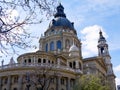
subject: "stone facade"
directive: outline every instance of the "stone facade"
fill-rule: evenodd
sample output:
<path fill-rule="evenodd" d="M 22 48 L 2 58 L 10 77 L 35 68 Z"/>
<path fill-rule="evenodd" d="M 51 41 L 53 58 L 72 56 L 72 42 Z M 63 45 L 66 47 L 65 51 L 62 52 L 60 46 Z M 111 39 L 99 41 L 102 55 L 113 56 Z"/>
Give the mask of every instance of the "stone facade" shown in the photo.
<path fill-rule="evenodd" d="M 104 81 L 108 81 L 110 86 L 111 86 L 111 90 L 116 90 L 115 87 L 115 76 L 112 69 L 111 57 L 110 57 L 108 49 L 108 44 L 107 44 L 105 39 L 103 36 L 101 30 L 100 33 L 100 37 L 98 41 L 98 56 L 94 57 L 84 58 L 82 56 L 81 47 L 81 43 L 80 39 L 78 39 L 76 31 L 74 27 L 74 23 L 69 21 L 66 17 L 65 13 L 64 12 L 64 8 L 61 4 L 57 7 L 57 11 L 54 17 L 54 18 L 50 23 L 48 28 L 44 34 L 40 39 L 39 42 L 39 50 L 35 52 L 27 53 L 20 55 L 17 59 L 17 63 L 15 63 L 13 59 L 11 59 L 9 64 L 7 65 L 2 65 L 0 68 L 0 90 L 41 90 L 42 84 L 45 79 L 47 79 L 44 86 L 45 86 L 45 90 L 73 90 L 73 87 L 76 82 L 76 81 L 81 75 L 88 74 L 94 74 L 99 75 L 102 80 Z"/>

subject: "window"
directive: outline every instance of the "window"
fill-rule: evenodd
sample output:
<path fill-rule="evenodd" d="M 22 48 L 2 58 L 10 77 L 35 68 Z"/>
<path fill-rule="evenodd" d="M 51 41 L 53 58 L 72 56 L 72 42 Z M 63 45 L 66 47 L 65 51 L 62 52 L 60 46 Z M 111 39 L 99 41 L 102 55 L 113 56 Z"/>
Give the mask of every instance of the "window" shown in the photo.
<path fill-rule="evenodd" d="M 57 49 L 61 49 L 61 41 L 59 41 L 61 40 L 57 41 Z"/>
<path fill-rule="evenodd" d="M 15 90 L 17 90 L 17 88 L 12 89 Z"/>
<path fill-rule="evenodd" d="M 65 83 L 65 79 L 63 78 L 61 78 L 61 85 L 64 85 Z"/>
<path fill-rule="evenodd" d="M 4 80 L 4 84 L 7 84 L 8 79 L 7 76 Z"/>
<path fill-rule="evenodd" d="M 69 67 L 72 68 L 72 64 L 73 63 L 69 62 Z"/>
<path fill-rule="evenodd" d="M 79 67 L 80 71 L 82 68 L 81 67 L 81 63 L 79 61 Z"/>
<path fill-rule="evenodd" d="M 38 62 L 39 63 L 41 63 L 41 59 L 39 57 Z"/>
<path fill-rule="evenodd" d="M 50 60 L 48 60 L 48 63 L 50 63 Z"/>
<path fill-rule="evenodd" d="M 54 64 L 54 61 L 52 61 L 52 64 Z"/>
<path fill-rule="evenodd" d="M 54 80 L 54 78 L 51 78 L 51 83 L 55 83 Z"/>
<path fill-rule="evenodd" d="M 43 59 L 43 63 L 46 63 L 46 59 Z"/>
<path fill-rule="evenodd" d="M 47 53 L 48 51 L 48 44 L 46 44 L 45 49 Z"/>
<path fill-rule="evenodd" d="M 15 76 L 14 79 L 14 83 L 17 83 L 18 81 L 18 76 Z"/>
<path fill-rule="evenodd" d="M 54 44 L 53 40 L 50 44 L 50 50 L 53 51 L 54 49 Z"/>
<path fill-rule="evenodd" d="M 73 87 L 75 82 L 75 80 L 73 79 L 71 79 L 70 82 L 71 87 Z"/>
<path fill-rule="evenodd" d="M 26 63 L 27 61 L 25 58 L 24 62 Z"/>
<path fill-rule="evenodd" d="M 104 52 L 104 48 L 102 46 L 101 50 L 101 54 L 105 53 Z"/>
<path fill-rule="evenodd" d="M 28 59 L 28 62 L 31 63 L 31 59 Z"/>
<path fill-rule="evenodd" d="M 74 60 L 73 65 L 74 70 L 76 67 L 75 68 L 76 64 Z"/>

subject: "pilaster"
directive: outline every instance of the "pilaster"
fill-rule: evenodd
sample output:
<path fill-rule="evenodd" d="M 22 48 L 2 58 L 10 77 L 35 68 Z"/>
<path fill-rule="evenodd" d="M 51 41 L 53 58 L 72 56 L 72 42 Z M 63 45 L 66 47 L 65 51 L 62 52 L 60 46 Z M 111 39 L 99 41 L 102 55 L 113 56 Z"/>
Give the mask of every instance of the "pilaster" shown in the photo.
<path fill-rule="evenodd" d="M 11 76 L 8 76 L 7 88 L 7 90 L 11 90 L 10 87 L 11 89 L 10 85 L 11 87 L 10 83 L 11 85 Z"/>

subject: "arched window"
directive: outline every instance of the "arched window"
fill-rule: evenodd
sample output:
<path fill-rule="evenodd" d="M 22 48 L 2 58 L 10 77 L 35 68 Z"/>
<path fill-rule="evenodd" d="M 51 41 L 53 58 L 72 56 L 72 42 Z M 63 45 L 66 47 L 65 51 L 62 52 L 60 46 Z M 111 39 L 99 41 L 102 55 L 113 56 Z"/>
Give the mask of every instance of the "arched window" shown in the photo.
<path fill-rule="evenodd" d="M 28 62 L 31 63 L 31 59 L 28 59 Z"/>
<path fill-rule="evenodd" d="M 25 58 L 24 62 L 26 63 L 27 61 Z"/>
<path fill-rule="evenodd" d="M 38 62 L 39 63 L 41 63 L 41 59 L 39 57 Z"/>
<path fill-rule="evenodd" d="M 48 60 L 48 63 L 50 63 L 50 60 Z"/>
<path fill-rule="evenodd" d="M 69 62 L 69 67 L 72 68 L 72 64 L 73 63 Z"/>
<path fill-rule="evenodd" d="M 61 40 L 57 41 L 57 49 L 61 49 L 61 41 L 59 41 Z"/>
<path fill-rule="evenodd" d="M 46 44 L 45 49 L 46 52 L 48 52 L 48 44 Z"/>
<path fill-rule="evenodd" d="M 53 51 L 54 49 L 54 44 L 53 40 L 50 44 L 50 50 Z"/>
<path fill-rule="evenodd" d="M 43 59 L 43 63 L 46 63 L 46 59 Z"/>
<path fill-rule="evenodd" d="M 104 52 L 104 48 L 102 46 L 101 50 L 101 54 L 105 53 Z"/>

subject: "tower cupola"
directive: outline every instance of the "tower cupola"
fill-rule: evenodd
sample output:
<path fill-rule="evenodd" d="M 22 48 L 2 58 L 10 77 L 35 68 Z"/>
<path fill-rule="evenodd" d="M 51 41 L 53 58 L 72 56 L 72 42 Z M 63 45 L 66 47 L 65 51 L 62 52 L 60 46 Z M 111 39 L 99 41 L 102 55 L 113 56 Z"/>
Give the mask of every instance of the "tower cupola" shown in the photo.
<path fill-rule="evenodd" d="M 69 56 L 79 56 L 79 49 L 74 43 L 74 39 L 73 41 L 73 45 L 70 47 L 69 52 Z"/>

